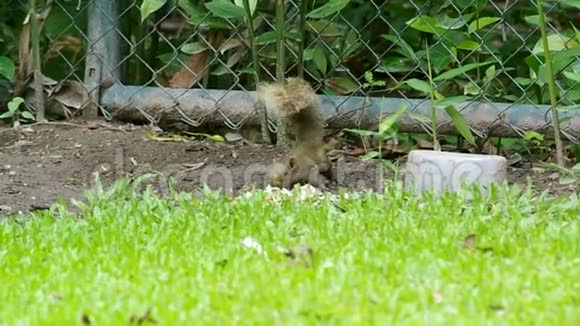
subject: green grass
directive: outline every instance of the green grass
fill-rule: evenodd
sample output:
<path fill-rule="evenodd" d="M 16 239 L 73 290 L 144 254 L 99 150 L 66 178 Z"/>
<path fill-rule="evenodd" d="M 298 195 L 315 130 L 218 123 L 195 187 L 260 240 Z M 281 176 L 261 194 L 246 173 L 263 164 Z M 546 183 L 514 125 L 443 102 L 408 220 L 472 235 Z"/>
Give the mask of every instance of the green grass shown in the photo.
<path fill-rule="evenodd" d="M 88 194 L 88 200 L 75 215 L 63 204 L 55 204 L 50 211 L 38 213 L 31 219 L 4 218 L 0 223 L 0 321 L 12 325 L 80 325 L 83 313 L 97 325 L 124 325 L 135 315 L 141 315 L 151 306 L 151 316 L 161 325 L 226 324 L 345 324 L 417 325 L 430 324 L 465 325 L 500 324 L 523 325 L 577 325 L 580 321 L 579 197 L 575 195 L 551 201 L 512 189 L 494 188 L 489 199 L 477 196 L 468 204 L 461 195 L 447 194 L 438 199 L 431 196 L 415 197 L 392 185 L 385 195 L 364 194 L 359 198 L 340 197 L 336 206 L 330 199 L 298 201 L 290 198 L 271 203 L 264 192 L 256 192 L 250 197 L 234 200 L 209 194 L 198 200 L 192 194 L 172 194 L 163 200 L 149 190 L 135 196 L 126 180 L 109 189 L 98 189 Z M 314 253 L 313 266 L 303 263 L 291 264 L 290 259 L 278 250 L 278 246 L 293 248 L 300 245 L 310 247 Z M 264 255 L 243 245 L 241 240 L 250 236 L 262 245 Z M 471 234 L 476 234 L 475 248 L 465 248 L 465 238 Z"/>

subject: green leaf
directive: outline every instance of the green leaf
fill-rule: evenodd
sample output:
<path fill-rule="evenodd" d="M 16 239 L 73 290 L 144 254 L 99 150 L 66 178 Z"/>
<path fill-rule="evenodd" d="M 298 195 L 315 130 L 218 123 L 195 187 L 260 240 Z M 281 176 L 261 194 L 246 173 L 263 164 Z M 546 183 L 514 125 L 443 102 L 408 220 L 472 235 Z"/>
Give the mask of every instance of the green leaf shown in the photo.
<path fill-rule="evenodd" d="M 466 102 L 470 100 L 471 98 L 467 96 L 452 96 L 454 97 L 449 97 L 436 101 L 435 105 L 436 107 L 440 107 L 455 106 Z"/>
<path fill-rule="evenodd" d="M 566 44 L 570 45 L 571 38 L 563 36 L 557 33 L 553 33 L 547 36 L 548 42 L 548 47 L 550 51 L 560 51 L 568 48 Z M 543 42 L 541 38 L 540 38 L 533 47 L 532 52 L 534 54 L 543 54 L 544 52 Z"/>
<path fill-rule="evenodd" d="M 416 30 L 431 34 L 440 35 L 444 33 L 445 29 L 437 26 L 437 21 L 435 18 L 425 15 L 421 15 L 410 20 L 405 23 Z"/>
<path fill-rule="evenodd" d="M 304 50 L 303 59 L 305 62 L 308 61 L 312 60 L 314 55 L 314 52 L 316 48 L 308 48 Z"/>
<path fill-rule="evenodd" d="M 374 77 L 372 72 L 370 71 L 366 71 L 364 74 L 365 81 L 370 84 L 374 82 Z"/>
<path fill-rule="evenodd" d="M 559 74 L 563 70 L 568 67 L 574 66 L 580 63 L 576 57 L 580 56 L 580 47 L 571 48 L 556 52 L 552 53 L 552 65 L 555 74 Z M 578 67 L 574 67 L 573 69 L 578 73 Z M 569 42 L 568 45 L 572 45 Z"/>
<path fill-rule="evenodd" d="M 570 175 L 564 175 L 559 179 L 559 183 L 562 185 L 568 185 L 575 184 L 577 181 L 575 177 Z"/>
<path fill-rule="evenodd" d="M 151 140 L 159 141 L 164 142 L 170 141 L 177 142 L 187 142 L 187 139 L 184 138 L 178 135 L 172 135 L 168 137 L 158 136 L 154 134 L 151 130 L 146 130 L 144 133 L 147 138 Z"/>
<path fill-rule="evenodd" d="M 343 26 L 334 22 L 327 20 L 314 20 L 308 24 L 307 28 L 315 34 L 321 37 L 330 38 L 336 37 L 343 36 L 346 32 Z"/>
<path fill-rule="evenodd" d="M 21 117 L 23 117 L 25 119 L 31 120 L 35 120 L 35 118 L 33 114 L 31 112 L 27 111 L 23 111 L 20 113 Z"/>
<path fill-rule="evenodd" d="M 377 151 L 371 151 L 360 157 L 360 159 L 364 161 L 372 159 L 379 156 L 381 154 Z"/>
<path fill-rule="evenodd" d="M 537 140 L 542 141 L 544 140 L 544 136 L 541 134 L 537 132 L 533 131 L 526 131 L 524 134 L 523 139 L 527 141 L 534 140 L 534 139 Z"/>
<path fill-rule="evenodd" d="M 576 42 L 579 43 L 580 43 L 580 32 L 572 23 L 571 26 L 573 29 L 575 33 L 576 38 Z"/>
<path fill-rule="evenodd" d="M 563 72 L 564 76 L 569 79 L 573 81 L 580 82 L 580 73 L 572 72 Z"/>
<path fill-rule="evenodd" d="M 484 28 L 485 27 L 495 23 L 501 20 L 501 18 L 499 17 L 482 17 L 478 19 L 469 24 L 470 29 L 468 32 L 468 34 L 479 30 Z"/>
<path fill-rule="evenodd" d="M 9 112 L 14 112 L 19 108 L 22 103 L 24 103 L 24 99 L 20 97 L 15 97 L 7 104 Z"/>
<path fill-rule="evenodd" d="M 178 6 L 186 11 L 186 13 L 190 15 L 198 10 L 194 4 L 192 4 L 190 0 L 177 0 L 177 4 Z"/>
<path fill-rule="evenodd" d="M 502 96 L 502 98 L 509 101 L 514 102 L 518 101 L 519 98 L 517 96 L 508 94 L 509 95 L 506 95 Z"/>
<path fill-rule="evenodd" d="M 464 118 L 453 106 L 449 106 L 444 108 L 451 118 L 456 128 L 460 133 L 470 144 L 475 145 L 475 139 L 464 119 Z"/>
<path fill-rule="evenodd" d="M 200 42 L 193 42 L 191 43 L 185 44 L 181 47 L 181 51 L 187 54 L 194 55 L 192 54 L 197 54 L 203 52 L 207 50 L 207 46 L 204 44 Z"/>
<path fill-rule="evenodd" d="M 446 48 L 442 43 L 439 43 L 429 47 L 429 55 L 433 71 L 435 75 L 439 73 L 443 70 L 448 67 L 451 62 L 457 57 L 457 53 L 454 47 L 450 48 Z M 426 58 L 427 56 L 426 50 L 422 50 L 417 52 L 417 56 L 420 57 Z M 424 69 L 427 70 L 426 63 L 424 63 Z"/>
<path fill-rule="evenodd" d="M 238 70 L 238 73 L 243 74 L 247 74 L 254 75 L 255 73 L 255 71 L 253 67 L 245 67 Z"/>
<path fill-rule="evenodd" d="M 570 66 L 573 62 L 577 62 L 576 56 L 580 56 L 580 47 L 575 47 L 573 48 L 567 48 L 563 50 L 556 52 L 552 54 L 552 68 L 555 76 L 556 75 L 560 74 L 565 68 Z M 548 72 L 546 63 L 542 63 L 538 68 L 538 80 L 541 86 L 547 82 Z M 570 43 L 567 44 L 570 45 Z"/>
<path fill-rule="evenodd" d="M 4 119 L 9 118 L 14 116 L 14 112 L 6 111 L 8 112 L 5 112 L 1 114 L 0 115 L 0 119 Z"/>
<path fill-rule="evenodd" d="M 374 77 L 372 72 L 370 71 L 368 71 L 364 73 L 365 81 L 366 81 L 363 85 L 363 87 L 367 87 L 382 86 L 386 86 L 386 84 L 383 80 L 379 81 L 374 80 Z"/>
<path fill-rule="evenodd" d="M 397 45 L 402 49 L 401 54 L 402 54 L 409 59 L 413 59 L 417 58 L 412 48 L 406 41 L 401 38 L 400 38 L 395 35 L 384 34 L 380 36 L 387 40 L 392 42 L 393 44 Z"/>
<path fill-rule="evenodd" d="M 275 43 L 277 40 L 277 32 L 275 31 L 269 31 L 261 34 L 256 37 L 256 44 L 261 45 L 267 44 L 270 43 Z"/>
<path fill-rule="evenodd" d="M 526 86 L 530 85 L 534 83 L 534 80 L 533 80 L 529 78 L 521 77 L 518 77 L 514 78 L 514 80 L 515 82 L 522 86 Z"/>
<path fill-rule="evenodd" d="M 312 59 L 317 69 L 324 75 L 326 76 L 328 63 L 326 55 L 323 49 L 319 47 L 316 47 L 313 52 L 312 57 Z"/>
<path fill-rule="evenodd" d="M 383 59 L 382 65 L 376 70 L 379 72 L 384 72 L 382 73 L 388 72 L 392 73 L 401 72 L 408 72 L 414 70 L 415 66 L 411 61 L 405 58 L 401 57 L 388 57 Z"/>
<path fill-rule="evenodd" d="M 496 69 L 495 65 L 493 65 L 486 69 L 485 74 L 488 81 L 492 79 L 496 76 Z"/>
<path fill-rule="evenodd" d="M 574 7 L 578 9 L 580 9 L 580 0 L 560 0 L 560 3 L 564 4 L 566 6 Z"/>
<path fill-rule="evenodd" d="M 471 13 L 469 14 L 460 15 L 460 16 L 456 18 L 452 18 L 446 15 L 438 19 L 437 26 L 447 30 L 456 30 L 461 28 L 466 25 L 468 21 L 472 18 L 474 14 L 472 13 Z"/>
<path fill-rule="evenodd" d="M 245 17 L 246 13 L 243 7 L 240 7 L 233 3 L 227 0 L 215 0 L 211 2 L 205 4 L 206 8 L 216 16 L 223 18 L 236 18 Z"/>
<path fill-rule="evenodd" d="M 463 90 L 463 94 L 468 95 L 479 95 L 481 91 L 481 90 L 478 85 L 470 81 L 465 85 Z"/>
<path fill-rule="evenodd" d="M 224 142 L 225 140 L 225 138 L 223 136 L 219 135 L 211 135 L 206 133 L 202 133 L 190 132 L 184 131 L 185 134 L 196 136 L 200 136 L 205 137 L 213 141 L 220 142 Z"/>
<path fill-rule="evenodd" d="M 580 109 L 580 87 L 574 87 L 576 88 L 572 88 L 565 96 L 565 99 L 571 102 L 570 106 L 576 109 Z"/>
<path fill-rule="evenodd" d="M 346 45 L 342 48 L 346 48 L 342 55 L 340 55 L 344 58 L 345 58 L 352 55 L 358 51 L 362 48 L 363 48 L 363 44 L 360 42 L 355 42 L 350 45 Z"/>
<path fill-rule="evenodd" d="M 186 13 L 188 17 L 188 23 L 195 26 L 201 26 L 206 27 L 212 29 L 231 29 L 231 26 L 225 21 L 221 18 L 216 17 L 211 15 L 206 9 L 200 6 L 194 5 L 188 0 L 179 0 L 178 4 Z"/>
<path fill-rule="evenodd" d="M 350 0 L 331 0 L 320 7 L 315 9 L 306 15 L 307 18 L 318 19 L 324 18 L 336 13 L 340 11 L 350 3 Z"/>
<path fill-rule="evenodd" d="M 539 15 L 532 15 L 524 17 L 524 20 L 530 24 L 533 25 L 539 26 L 540 24 Z"/>
<path fill-rule="evenodd" d="M 458 49 L 471 51 L 476 50 L 481 50 L 481 48 L 480 44 L 472 40 L 463 40 L 457 47 Z"/>
<path fill-rule="evenodd" d="M 402 114 L 408 109 L 409 105 L 408 103 L 404 103 L 394 114 L 391 115 L 380 123 L 378 132 L 381 136 L 383 135 L 390 130 L 393 125 Z"/>
<path fill-rule="evenodd" d="M 140 8 L 141 16 L 141 22 L 143 22 L 153 13 L 160 9 L 167 1 L 168 0 L 143 0 L 143 2 Z"/>
<path fill-rule="evenodd" d="M 210 74 L 216 76 L 221 76 L 230 74 L 231 75 L 232 74 L 232 70 L 226 65 L 221 64 L 217 64 L 211 71 Z"/>
<path fill-rule="evenodd" d="M 475 63 L 467 64 L 463 66 L 447 71 L 437 76 L 432 80 L 436 81 L 441 81 L 448 80 L 457 76 L 465 73 L 471 70 L 493 63 L 493 61 L 486 61 L 488 62 L 479 63 Z"/>
<path fill-rule="evenodd" d="M 248 2 L 249 4 L 251 15 L 253 15 L 255 11 L 257 4 L 257 0 L 249 0 Z M 242 8 L 246 8 L 244 6 L 244 0 L 234 0 L 235 4 L 240 7 Z"/>
<path fill-rule="evenodd" d="M 467 39 L 465 33 L 458 31 L 446 31 L 441 37 L 441 39 L 445 42 L 440 42 L 446 45 L 446 47 L 450 50 L 446 50 L 449 52 L 452 48 L 455 48 L 459 45 L 465 40 Z"/>
<path fill-rule="evenodd" d="M 350 78 L 346 77 L 335 77 L 324 80 L 324 84 L 340 94 L 349 94 L 355 91 L 359 88 L 358 84 Z"/>
<path fill-rule="evenodd" d="M 577 171 L 580 172 L 580 163 L 578 163 L 573 167 L 572 168 L 573 171 Z"/>
<path fill-rule="evenodd" d="M 10 58 L 4 56 L 0 56 L 0 76 L 2 76 L 9 80 L 12 80 L 14 76 L 15 72 L 15 66 L 13 62 Z"/>
<path fill-rule="evenodd" d="M 414 78 L 413 78 L 403 82 L 403 83 L 416 90 L 426 94 L 430 94 L 431 92 L 431 88 L 428 82 Z"/>
<path fill-rule="evenodd" d="M 342 129 L 345 131 L 360 135 L 361 136 L 365 136 L 367 137 L 371 136 L 375 136 L 379 134 L 378 133 L 374 131 L 367 130 L 351 129 Z"/>

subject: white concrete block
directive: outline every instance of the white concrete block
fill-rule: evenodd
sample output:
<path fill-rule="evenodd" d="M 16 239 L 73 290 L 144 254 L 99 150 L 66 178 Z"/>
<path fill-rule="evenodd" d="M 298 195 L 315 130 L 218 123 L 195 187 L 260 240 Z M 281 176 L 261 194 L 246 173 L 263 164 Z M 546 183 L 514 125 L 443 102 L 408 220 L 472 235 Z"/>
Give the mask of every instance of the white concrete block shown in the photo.
<path fill-rule="evenodd" d="M 504 157 L 495 155 L 471 154 L 433 151 L 429 150 L 416 150 L 410 152 L 408 158 L 405 171 L 405 186 L 410 189 L 416 192 L 427 191 L 432 190 L 436 192 L 442 192 L 447 191 L 454 192 L 459 190 L 463 184 L 472 185 L 476 184 L 481 186 L 482 191 L 492 182 L 499 183 L 503 183 L 507 176 L 507 161 Z"/>

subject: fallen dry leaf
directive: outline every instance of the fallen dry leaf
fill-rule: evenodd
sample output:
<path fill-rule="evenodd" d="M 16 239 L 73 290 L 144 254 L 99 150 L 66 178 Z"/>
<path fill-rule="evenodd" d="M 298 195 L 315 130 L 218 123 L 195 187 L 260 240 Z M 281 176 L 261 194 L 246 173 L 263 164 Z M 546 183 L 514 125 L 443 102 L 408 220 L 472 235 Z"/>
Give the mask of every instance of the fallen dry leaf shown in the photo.
<path fill-rule="evenodd" d="M 476 235 L 474 234 L 469 234 L 464 240 L 464 248 L 469 249 L 474 249 L 476 244 Z"/>
<path fill-rule="evenodd" d="M 66 35 L 57 40 L 53 42 L 50 48 L 45 55 L 44 62 L 50 59 L 58 57 L 64 52 L 72 52 L 72 61 L 78 57 L 83 49 L 83 42 L 79 37 L 70 35 Z"/>
<path fill-rule="evenodd" d="M 81 317 L 81 322 L 85 325 L 90 325 L 92 323 L 90 318 L 87 314 L 83 314 Z"/>
<path fill-rule="evenodd" d="M 422 139 L 416 139 L 416 143 L 418 147 L 418 148 L 425 149 L 433 149 L 433 143 L 430 141 Z"/>
<path fill-rule="evenodd" d="M 301 245 L 294 248 L 286 248 L 279 246 L 278 251 L 284 255 L 289 258 L 290 265 L 296 265 L 300 263 L 307 268 L 312 268 L 314 264 L 314 253 L 312 249 L 307 246 Z"/>
<path fill-rule="evenodd" d="M 153 323 L 157 323 L 157 321 L 151 316 L 152 307 L 150 307 L 141 315 L 131 315 L 129 323 L 131 324 L 135 324 L 140 325 L 146 322 Z"/>
<path fill-rule="evenodd" d="M 205 162 L 200 162 L 198 163 L 184 163 L 183 166 L 187 168 L 190 171 L 196 170 L 204 166 L 205 164 Z"/>
<path fill-rule="evenodd" d="M 69 81 L 63 81 L 61 85 L 54 90 L 52 98 L 68 108 L 73 108 L 79 111 L 84 105 L 88 103 L 90 99 L 87 90 L 83 84 L 77 81 L 67 80 Z"/>
<path fill-rule="evenodd" d="M 497 154 L 498 150 L 498 148 L 492 143 L 488 141 L 489 142 L 485 142 L 482 148 L 482 153 L 487 154 L 493 155 Z"/>
<path fill-rule="evenodd" d="M 501 305 L 490 304 L 489 307 L 491 310 L 495 311 L 496 315 L 500 316 L 504 314 L 505 312 L 505 307 Z"/>
<path fill-rule="evenodd" d="M 243 44 L 239 38 L 232 38 L 228 40 L 227 40 L 220 46 L 219 50 L 221 54 L 223 54 L 229 50 L 238 47 L 243 46 Z"/>
<path fill-rule="evenodd" d="M 205 51 L 198 53 L 193 54 L 185 63 L 184 67 L 175 73 L 169 81 L 169 87 L 174 88 L 190 88 L 203 77 L 202 73 L 207 64 L 208 56 L 208 52 L 206 49 Z"/>

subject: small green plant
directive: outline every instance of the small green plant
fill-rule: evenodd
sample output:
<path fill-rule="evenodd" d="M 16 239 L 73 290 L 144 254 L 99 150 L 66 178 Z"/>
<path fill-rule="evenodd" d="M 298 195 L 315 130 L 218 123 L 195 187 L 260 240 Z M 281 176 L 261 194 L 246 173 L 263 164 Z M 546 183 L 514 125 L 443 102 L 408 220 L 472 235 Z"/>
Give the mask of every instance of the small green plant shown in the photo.
<path fill-rule="evenodd" d="M 34 121 L 35 119 L 34 115 L 28 111 L 20 109 L 20 106 L 24 103 L 24 99 L 20 97 L 14 97 L 7 105 L 8 111 L 4 112 L 5 113 L 0 114 L 0 119 L 11 119 L 13 127 L 17 127 L 23 122 Z"/>
<path fill-rule="evenodd" d="M 382 143 L 387 140 L 396 137 L 397 133 L 397 129 L 396 122 L 399 118 L 409 107 L 408 103 L 405 103 L 393 114 L 380 122 L 378 131 L 354 129 L 344 129 L 344 131 L 350 132 L 365 137 L 375 137 L 380 141 L 380 145 L 378 147 L 378 151 L 370 151 L 363 156 L 362 157 L 363 160 L 368 160 L 378 158 L 381 165 L 393 169 L 393 165 L 388 162 L 383 160 L 382 147 Z M 383 177 L 383 170 L 381 169 L 381 180 Z"/>
<path fill-rule="evenodd" d="M 564 162 L 563 146 L 562 145 L 559 115 L 557 107 L 557 91 L 555 85 L 553 64 L 550 51 L 547 33 L 546 32 L 545 19 L 543 9 L 544 0 L 538 0 L 536 6 L 537 4 L 542 40 L 542 44 L 544 51 L 547 79 L 547 81 L 549 90 L 552 120 L 554 131 L 554 136 L 556 147 L 556 153 L 558 165 L 563 166 Z"/>
<path fill-rule="evenodd" d="M 394 113 L 387 118 L 381 121 L 378 131 L 355 129 L 345 129 L 343 130 L 349 132 L 365 137 L 377 137 L 380 141 L 384 141 L 396 137 L 397 130 L 396 126 L 396 122 L 399 118 L 408 108 L 409 104 L 405 104 Z M 364 157 L 363 155 L 363 159 L 371 159 L 377 157 L 381 157 L 381 147 L 379 146 L 379 151 L 369 151 Z"/>
<path fill-rule="evenodd" d="M 528 131 L 524 133 L 523 139 L 525 146 L 524 144 L 525 150 L 529 153 L 527 154 L 533 155 L 542 161 L 547 159 L 550 153 L 551 149 L 550 147 L 551 143 L 546 141 L 543 135 L 537 132 L 533 131 Z"/>
<path fill-rule="evenodd" d="M 562 174 L 558 181 L 562 185 L 575 185 L 580 188 L 580 163 L 578 163 L 574 166 L 570 168 L 565 167 L 557 164 L 551 163 L 546 163 L 547 167 L 553 168 L 557 170 Z"/>
<path fill-rule="evenodd" d="M 405 85 L 421 93 L 430 97 L 431 105 L 431 116 L 427 118 L 420 115 L 414 114 L 417 119 L 422 122 L 427 122 L 425 125 L 433 139 L 434 146 L 435 150 L 440 150 L 440 146 L 437 137 L 437 127 L 436 114 L 438 109 L 444 109 L 451 119 L 454 125 L 461 135 L 471 144 L 475 146 L 475 139 L 464 118 L 455 106 L 465 103 L 471 99 L 467 96 L 460 96 L 446 97 L 437 91 L 435 82 L 441 82 L 450 80 L 469 71 L 493 63 L 488 62 L 473 64 L 468 64 L 444 72 L 434 77 L 432 74 L 432 68 L 429 47 L 426 47 L 428 73 L 427 76 L 429 82 L 415 78 L 408 79 L 397 84 L 392 90 L 396 89 Z"/>
<path fill-rule="evenodd" d="M 361 86 L 364 88 L 374 87 L 385 86 L 386 84 L 384 81 L 380 80 L 375 80 L 372 72 L 371 71 L 367 71 L 364 75 L 365 80 L 366 82 Z"/>

